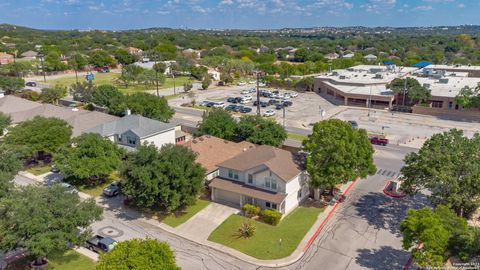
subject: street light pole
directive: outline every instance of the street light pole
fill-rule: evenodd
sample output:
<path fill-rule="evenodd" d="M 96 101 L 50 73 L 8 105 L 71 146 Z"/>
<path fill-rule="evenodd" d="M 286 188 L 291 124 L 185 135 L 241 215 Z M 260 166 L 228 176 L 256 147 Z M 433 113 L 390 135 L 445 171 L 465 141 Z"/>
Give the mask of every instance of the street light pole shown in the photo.
<path fill-rule="evenodd" d="M 173 85 L 174 95 L 176 94 L 176 90 L 175 79 L 175 75 L 173 71 L 171 66 L 170 65 L 170 69 L 172 76 L 173 81 Z"/>
<path fill-rule="evenodd" d="M 283 106 L 283 127 L 285 130 L 285 123 L 286 115 L 285 106 Z"/>
<path fill-rule="evenodd" d="M 407 79 L 405 76 L 404 85 L 403 98 L 402 102 L 403 104 L 403 108 L 405 105 L 405 101 L 407 89 Z"/>
<path fill-rule="evenodd" d="M 257 96 L 257 116 L 259 116 L 261 115 L 260 108 L 260 94 L 259 83 L 260 75 L 260 71 L 254 71 L 254 72 L 256 75 L 256 80 L 257 90 L 256 88 Z"/>
<path fill-rule="evenodd" d="M 45 69 L 44 64 L 44 56 L 43 54 L 39 54 L 38 57 L 39 57 L 41 62 L 42 70 L 44 81 L 45 83 L 46 81 Z"/>
<path fill-rule="evenodd" d="M 368 118 L 370 115 L 371 101 L 371 96 L 372 86 L 370 86 L 369 94 L 368 109 Z"/>
<path fill-rule="evenodd" d="M 155 70 L 155 74 L 156 90 L 157 97 L 159 96 L 159 92 L 158 77 L 158 71 L 156 67 L 157 63 L 157 58 L 155 53 L 151 55 L 154 57 L 154 64 L 153 69 Z"/>

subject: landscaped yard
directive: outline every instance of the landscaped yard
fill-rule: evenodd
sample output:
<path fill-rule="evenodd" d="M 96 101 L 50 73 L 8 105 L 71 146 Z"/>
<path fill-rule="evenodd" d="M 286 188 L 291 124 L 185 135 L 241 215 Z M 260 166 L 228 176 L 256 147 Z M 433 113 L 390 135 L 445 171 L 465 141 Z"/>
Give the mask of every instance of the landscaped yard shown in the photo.
<path fill-rule="evenodd" d="M 323 210 L 322 208 L 313 208 L 299 207 L 287 216 L 276 226 L 272 226 L 261 222 L 255 221 L 239 215 L 232 215 L 227 219 L 209 236 L 208 240 L 233 248 L 255 258 L 269 260 L 283 258 L 290 255 L 294 251 L 310 228 L 315 222 L 318 216 Z M 240 238 L 236 236 L 238 228 L 245 222 L 251 222 L 256 228 L 256 232 L 254 236 L 248 239 Z"/>
<path fill-rule="evenodd" d="M 109 73 L 95 73 L 95 78 L 93 82 L 98 85 L 103 84 L 115 84 L 115 80 L 120 77 L 120 73 L 115 73 L 111 72 Z M 76 78 L 74 74 L 70 74 L 54 79 L 48 79 L 47 82 L 52 85 L 58 84 L 63 85 L 68 87 L 76 82 Z M 152 90 L 156 90 L 155 86 L 148 86 L 133 84 L 127 88 L 121 84 L 116 84 L 119 89 L 120 90 L 125 93 L 132 93 L 141 91 Z M 189 77 L 175 77 L 175 84 L 179 92 L 183 92 L 183 84 L 189 81 Z M 168 77 L 165 81 L 163 85 L 159 86 L 160 89 L 169 88 L 173 87 L 174 82 L 174 78 Z M 79 82 L 86 81 L 85 76 L 79 76 Z"/>
<path fill-rule="evenodd" d="M 38 176 L 39 175 L 41 175 L 50 172 L 51 168 L 51 166 L 49 165 L 36 165 L 38 166 L 31 167 L 25 170 L 28 172 Z"/>
<path fill-rule="evenodd" d="M 162 222 L 172 227 L 176 227 L 182 224 L 192 217 L 194 215 L 206 207 L 210 202 L 206 200 L 202 199 L 197 199 L 196 203 L 193 205 L 188 207 L 183 211 L 179 214 L 175 215 L 176 214 L 172 214 L 164 218 L 163 218 Z"/>
<path fill-rule="evenodd" d="M 49 267 L 45 269 L 60 270 L 94 270 L 96 265 L 94 261 L 72 250 L 70 250 L 63 254 L 54 254 L 48 257 L 49 261 Z M 17 261 L 8 267 L 7 266 L 7 270 L 19 270 L 30 269 L 27 264 L 34 258 L 28 257 L 27 258 L 21 259 Z"/>

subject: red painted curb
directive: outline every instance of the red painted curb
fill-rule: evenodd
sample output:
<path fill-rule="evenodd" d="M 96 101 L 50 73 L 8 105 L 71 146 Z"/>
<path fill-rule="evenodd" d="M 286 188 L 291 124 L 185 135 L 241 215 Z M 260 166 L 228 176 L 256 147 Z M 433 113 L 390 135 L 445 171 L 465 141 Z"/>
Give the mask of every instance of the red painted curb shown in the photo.
<path fill-rule="evenodd" d="M 388 196 L 399 199 L 402 198 L 406 197 L 406 194 L 400 195 L 395 194 L 388 191 L 387 190 L 388 187 L 391 182 L 392 181 L 387 181 L 387 183 L 384 188 L 383 190 L 384 194 L 386 194 Z"/>
<path fill-rule="evenodd" d="M 326 223 L 334 212 L 338 206 L 339 204 L 345 197 L 349 192 L 353 186 L 358 180 L 358 179 L 354 181 L 347 187 L 347 188 L 342 195 L 342 197 L 335 203 L 333 207 L 330 211 L 327 216 L 322 222 L 315 232 L 314 234 L 309 240 L 303 250 L 304 253 L 310 246 L 321 231 Z"/>

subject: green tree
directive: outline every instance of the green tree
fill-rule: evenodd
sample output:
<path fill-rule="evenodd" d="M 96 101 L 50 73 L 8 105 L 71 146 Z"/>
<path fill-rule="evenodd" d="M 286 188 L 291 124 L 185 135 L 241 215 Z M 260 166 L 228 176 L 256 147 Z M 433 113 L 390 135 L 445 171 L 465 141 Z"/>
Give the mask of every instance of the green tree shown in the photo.
<path fill-rule="evenodd" d="M 360 177 L 364 178 L 375 173 L 376 169 L 373 160 L 373 156 L 374 150 L 368 138 L 366 130 L 362 129 L 355 129 L 347 122 L 336 119 L 331 119 L 318 122 L 313 126 L 313 132 L 307 139 L 303 141 L 303 147 L 309 153 L 306 159 L 306 168 L 310 176 L 312 186 L 316 188 L 325 187 L 332 188 L 339 183 L 345 183 Z"/>
<path fill-rule="evenodd" d="M 0 136 L 3 136 L 4 134 L 5 129 L 11 125 L 12 121 L 10 116 L 2 112 L 0 112 Z"/>
<path fill-rule="evenodd" d="M 295 83 L 296 90 L 297 89 L 304 91 L 314 91 L 314 78 L 310 76 L 311 77 L 306 77 L 302 79 Z"/>
<path fill-rule="evenodd" d="M 90 81 L 87 81 L 83 82 L 79 82 L 75 83 L 70 86 L 69 91 L 70 95 L 72 95 L 74 100 L 80 102 L 87 103 L 91 101 L 92 97 L 93 94 L 96 89 L 96 86 Z"/>
<path fill-rule="evenodd" d="M 87 133 L 73 139 L 71 146 L 65 146 L 58 151 L 55 157 L 55 163 L 65 176 L 75 183 L 90 186 L 94 186 L 104 182 L 108 176 L 119 167 L 122 153 L 112 141 L 97 134 L 91 133 Z"/>
<path fill-rule="evenodd" d="M 164 43 L 165 44 L 161 44 L 154 48 L 155 52 L 159 54 L 162 60 L 175 60 L 177 56 L 176 52 L 177 52 L 176 46 L 172 44 L 168 44 Z"/>
<path fill-rule="evenodd" d="M 68 67 L 66 64 L 61 61 L 60 62 L 60 57 L 59 53 L 55 52 L 56 51 L 52 51 L 48 53 L 45 58 L 45 66 L 47 70 L 52 71 L 62 71 L 67 69 Z"/>
<path fill-rule="evenodd" d="M 99 106 L 109 108 L 115 105 L 124 101 L 124 97 L 123 93 L 118 90 L 118 88 L 112 85 L 107 84 L 103 84 L 96 87 L 95 91 L 93 91 L 92 95 L 91 102 Z"/>
<path fill-rule="evenodd" d="M 30 61 L 17 61 L 11 63 L 5 64 L 0 66 L 0 75 L 10 76 L 25 77 L 29 74 L 33 72 L 35 70 L 34 67 Z"/>
<path fill-rule="evenodd" d="M 203 90 L 205 90 L 209 87 L 212 82 L 211 78 L 209 76 L 205 76 L 205 77 L 202 82 L 201 86 Z"/>
<path fill-rule="evenodd" d="M 480 85 L 478 85 L 474 88 L 472 88 L 468 86 L 463 87 L 455 98 L 455 100 L 457 103 L 465 108 L 480 108 Z"/>
<path fill-rule="evenodd" d="M 189 82 L 187 82 L 183 84 L 183 88 L 185 93 L 186 93 L 192 89 L 193 88 L 193 84 Z"/>
<path fill-rule="evenodd" d="M 13 146 L 25 146 L 27 154 L 31 156 L 44 151 L 50 153 L 55 153 L 59 147 L 69 142 L 72 134 L 72 127 L 68 125 L 65 121 L 58 118 L 48 118 L 37 116 L 32 119 L 21 123 L 9 129 L 9 131 L 4 140 L 5 144 Z"/>
<path fill-rule="evenodd" d="M 159 62 L 153 65 L 153 70 L 161 74 L 164 74 L 167 68 L 167 67 L 164 62 Z"/>
<path fill-rule="evenodd" d="M 119 63 L 123 65 L 129 65 L 135 62 L 135 57 L 131 54 L 125 49 L 121 48 L 120 48 L 115 51 L 114 56 L 115 58 L 118 62 Z"/>
<path fill-rule="evenodd" d="M 72 55 L 68 61 L 68 64 L 70 68 L 74 70 L 76 78 L 76 82 L 78 83 L 78 70 L 82 70 L 86 66 L 88 62 L 86 58 L 82 55 L 78 53 Z"/>
<path fill-rule="evenodd" d="M 181 270 L 176 264 L 174 254 L 167 243 L 151 239 L 131 239 L 133 240 L 122 241 L 110 252 L 101 254 L 96 269 L 99 270 L 141 270 L 145 269 L 158 270 Z"/>
<path fill-rule="evenodd" d="M 420 190 L 427 188 L 432 192 L 429 198 L 434 205 L 444 204 L 454 209 L 457 214 L 461 216 L 468 217 L 479 205 L 478 196 L 480 196 L 480 160 L 477 155 L 480 151 L 480 135 L 477 133 L 470 139 L 464 136 L 461 130 L 452 129 L 450 131 L 439 134 L 435 134 L 429 139 L 424 144 L 418 153 L 410 153 L 405 158 L 405 166 L 401 169 L 402 177 L 402 189 L 409 194 L 414 194 Z"/>
<path fill-rule="evenodd" d="M 8 195 L 10 191 L 13 187 L 12 181 L 14 177 L 23 167 L 21 149 L 15 146 L 15 147 L 4 145 L 0 145 L 0 199 Z"/>
<path fill-rule="evenodd" d="M 204 78 L 204 77 L 208 76 L 208 68 L 207 68 L 204 66 L 192 66 L 190 72 L 192 77 L 193 77 L 198 80 L 203 80 Z"/>
<path fill-rule="evenodd" d="M 235 135 L 237 124 L 234 118 L 226 110 L 214 108 L 213 110 L 203 112 L 202 120 L 198 126 L 198 131 L 199 135 L 206 134 L 229 140 L 232 139 Z"/>
<path fill-rule="evenodd" d="M 287 137 L 287 133 L 283 127 L 272 119 L 266 119 L 259 116 L 252 116 L 246 115 L 241 117 L 236 131 L 238 136 L 243 139 L 255 144 L 266 145 L 271 145 L 277 147 L 281 146 Z"/>
<path fill-rule="evenodd" d="M 88 228 L 92 221 L 100 220 L 102 210 L 93 199 L 81 201 L 79 196 L 72 194 L 59 184 L 51 187 L 31 185 L 13 191 L 10 195 L 0 199 L 0 250 L 11 250 L 22 248 L 37 258 L 37 262 L 42 262 L 43 258 L 55 252 L 65 252 L 71 244 L 82 245 L 90 235 Z"/>
<path fill-rule="evenodd" d="M 51 88 L 43 88 L 41 91 L 40 99 L 44 102 L 46 103 L 50 103 L 56 105 L 58 105 L 59 100 L 67 95 L 67 88 L 61 85 L 56 85 L 55 87 Z"/>
<path fill-rule="evenodd" d="M 107 52 L 103 50 L 96 50 L 89 54 L 89 63 L 94 66 L 98 67 L 111 66 L 115 65 L 116 63 L 115 59 Z"/>
<path fill-rule="evenodd" d="M 23 89 L 25 85 L 25 83 L 24 79 L 16 77 L 0 76 L 0 89 L 4 90 L 7 94 L 13 94 Z"/>
<path fill-rule="evenodd" d="M 168 212 L 173 211 L 194 203 L 198 195 L 202 188 L 205 175 L 205 170 L 196 161 L 196 154 L 187 148 L 182 146 L 168 144 L 164 146 L 159 150 L 154 144 L 139 146 L 136 152 L 131 154 L 123 165 L 120 171 L 121 175 L 124 179 L 122 183 L 122 193 L 127 196 L 133 199 L 133 203 L 142 207 L 151 207 L 156 206 Z"/>
<path fill-rule="evenodd" d="M 136 93 L 126 96 L 126 106 L 133 112 L 131 113 L 139 114 L 145 117 L 158 120 L 164 122 L 168 122 L 172 118 L 174 114 L 174 110 L 169 106 L 167 100 L 162 96 L 158 97 L 147 93 L 141 92 L 143 93 Z"/>
<path fill-rule="evenodd" d="M 406 103 L 406 105 L 410 104 L 411 105 L 421 102 L 425 102 L 430 99 L 431 95 L 431 91 L 427 88 L 421 85 L 416 79 L 409 77 L 405 79 L 395 78 L 391 83 L 386 85 L 386 89 L 391 89 L 395 95 L 401 95 L 406 94 L 406 98 L 411 102 Z"/>
<path fill-rule="evenodd" d="M 145 70 L 141 67 L 133 64 L 125 66 L 122 69 L 121 75 L 119 78 L 125 85 L 126 88 L 128 88 L 129 84 L 139 79 L 141 74 L 143 74 Z"/>

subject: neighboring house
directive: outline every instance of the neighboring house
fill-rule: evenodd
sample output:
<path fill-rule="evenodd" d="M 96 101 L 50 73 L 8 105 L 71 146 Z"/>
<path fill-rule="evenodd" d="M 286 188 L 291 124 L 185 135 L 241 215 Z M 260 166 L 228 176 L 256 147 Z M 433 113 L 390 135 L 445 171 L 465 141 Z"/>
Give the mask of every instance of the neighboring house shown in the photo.
<path fill-rule="evenodd" d="M 339 56 L 339 54 L 335 53 L 330 53 L 326 55 L 325 56 L 324 58 L 328 60 L 334 60 L 338 58 Z"/>
<path fill-rule="evenodd" d="M 342 56 L 344 57 L 341 58 L 350 59 L 354 57 L 354 54 L 353 53 L 349 53 Z"/>
<path fill-rule="evenodd" d="M 0 99 L 0 111 L 11 116 L 13 125 L 21 122 L 33 119 L 35 116 L 52 117 L 56 117 L 65 121 L 72 126 L 72 136 L 75 137 L 80 135 L 85 131 L 103 123 L 109 122 L 118 118 L 118 117 L 99 112 L 67 108 L 53 105 L 35 102 L 11 95 L 6 95 Z"/>
<path fill-rule="evenodd" d="M 214 69 L 210 68 L 209 68 L 207 72 L 211 77 L 213 80 L 218 81 L 220 80 L 221 75 L 222 74 Z"/>
<path fill-rule="evenodd" d="M 135 55 L 141 55 L 143 52 L 144 51 L 138 48 L 132 47 L 128 47 L 127 50 L 130 54 Z"/>
<path fill-rule="evenodd" d="M 197 154 L 197 158 L 196 161 L 204 167 L 206 171 L 206 179 L 208 182 L 219 175 L 219 169 L 217 165 L 245 151 L 249 150 L 255 146 L 254 144 L 244 141 L 238 143 L 222 139 L 209 135 L 204 135 L 186 143 L 185 146 L 187 147 Z"/>
<path fill-rule="evenodd" d="M 377 56 L 371 54 L 367 54 L 369 55 L 364 56 L 364 59 L 368 61 L 375 61 L 377 58 Z"/>
<path fill-rule="evenodd" d="M 14 61 L 14 57 L 13 55 L 2 52 L 0 52 L 0 65 L 2 65 L 10 63 Z"/>
<path fill-rule="evenodd" d="M 307 182 L 307 175 L 297 160 L 296 156 L 288 151 L 273 147 L 263 145 L 248 150 L 236 156 L 217 165 L 219 168 L 219 176 L 213 179 L 209 185 L 211 189 L 211 199 L 218 202 L 228 204 L 236 207 L 240 207 L 247 203 L 257 205 L 263 208 L 275 209 L 283 214 L 288 214 L 293 210 L 305 199 L 309 196 L 309 190 Z"/>
<path fill-rule="evenodd" d="M 38 55 L 38 52 L 34 51 L 30 51 L 32 50 L 24 52 L 20 55 L 22 59 L 27 60 L 36 60 Z"/>
<path fill-rule="evenodd" d="M 96 133 L 111 140 L 113 142 L 129 150 L 133 150 L 138 146 L 145 142 L 152 143 L 159 148 L 166 144 L 176 144 L 175 131 L 175 124 L 161 122 L 138 115 L 127 115 L 114 121 L 102 124 L 85 131 L 85 133 Z"/>

